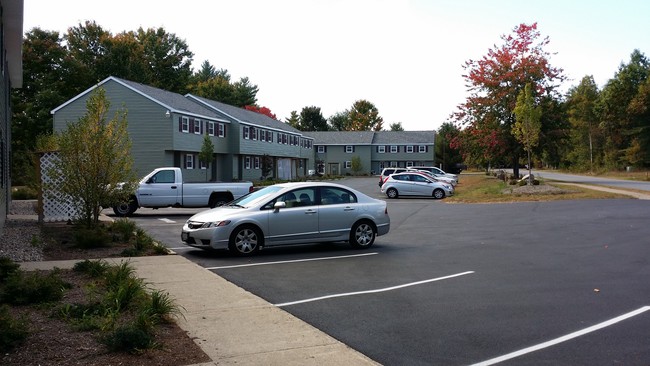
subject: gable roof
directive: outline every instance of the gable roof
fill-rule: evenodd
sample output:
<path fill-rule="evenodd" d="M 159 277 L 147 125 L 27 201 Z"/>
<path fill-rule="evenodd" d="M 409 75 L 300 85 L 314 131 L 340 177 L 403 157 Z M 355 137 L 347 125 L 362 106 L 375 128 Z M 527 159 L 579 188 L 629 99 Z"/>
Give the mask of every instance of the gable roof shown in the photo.
<path fill-rule="evenodd" d="M 111 82 L 115 82 L 135 92 L 169 110 L 170 112 L 197 117 L 205 119 L 217 120 L 223 122 L 229 123 L 231 122 L 223 118 L 213 110 L 197 104 L 190 101 L 180 94 L 171 92 L 162 89 L 111 76 L 88 89 L 51 111 L 52 115 L 56 112 L 69 104 L 87 94 L 96 88 Z"/>
<path fill-rule="evenodd" d="M 373 140 L 374 132 L 372 131 L 312 131 L 308 132 L 302 132 L 314 138 L 315 144 L 322 145 L 371 145 Z"/>
<path fill-rule="evenodd" d="M 243 124 L 253 125 L 270 129 L 283 131 L 289 133 L 300 135 L 305 135 L 304 132 L 294 128 L 286 123 L 274 119 L 263 114 L 251 111 L 216 101 L 208 99 L 191 94 L 186 94 L 185 97 L 195 102 L 213 110 L 218 111 L 227 116 Z"/>
<path fill-rule="evenodd" d="M 373 144 L 377 145 L 402 144 L 409 144 L 432 145 L 434 144 L 435 140 L 436 131 L 432 130 L 426 131 L 379 131 L 374 134 Z"/>
<path fill-rule="evenodd" d="M 434 145 L 436 131 L 315 131 L 311 132 L 302 132 L 313 137 L 318 145 L 405 145 L 409 144 Z"/>

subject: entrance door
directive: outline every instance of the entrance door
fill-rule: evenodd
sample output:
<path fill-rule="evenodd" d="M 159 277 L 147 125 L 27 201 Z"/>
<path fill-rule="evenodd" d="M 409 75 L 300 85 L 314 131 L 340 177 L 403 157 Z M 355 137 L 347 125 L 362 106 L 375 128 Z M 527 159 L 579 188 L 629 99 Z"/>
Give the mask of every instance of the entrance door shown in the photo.
<path fill-rule="evenodd" d="M 339 175 L 340 173 L 339 167 L 339 163 L 329 163 L 329 174 L 332 175 Z"/>

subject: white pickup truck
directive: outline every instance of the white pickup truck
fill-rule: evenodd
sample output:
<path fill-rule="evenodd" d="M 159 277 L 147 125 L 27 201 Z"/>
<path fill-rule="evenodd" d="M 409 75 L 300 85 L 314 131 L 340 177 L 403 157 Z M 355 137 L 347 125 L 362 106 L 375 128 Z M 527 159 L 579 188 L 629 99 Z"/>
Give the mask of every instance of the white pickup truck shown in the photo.
<path fill-rule="evenodd" d="M 117 216 L 128 216 L 134 213 L 140 207 L 154 208 L 171 207 L 208 207 L 212 208 L 222 205 L 248 193 L 253 190 L 253 184 L 249 182 L 237 182 L 233 183 L 217 182 L 193 183 L 184 183 L 181 168 L 169 167 L 155 169 L 144 177 L 139 183 L 129 202 L 112 207 L 114 212 Z"/>

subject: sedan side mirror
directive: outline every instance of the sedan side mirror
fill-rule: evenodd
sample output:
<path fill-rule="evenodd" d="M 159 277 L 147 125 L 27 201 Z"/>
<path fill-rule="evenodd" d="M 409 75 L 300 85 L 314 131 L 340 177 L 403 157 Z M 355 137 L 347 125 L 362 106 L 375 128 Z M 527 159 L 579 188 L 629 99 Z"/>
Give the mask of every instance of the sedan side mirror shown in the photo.
<path fill-rule="evenodd" d="M 275 203 L 273 207 L 274 207 L 274 212 L 278 212 L 280 208 L 286 208 L 286 202 L 282 201 L 279 201 Z"/>

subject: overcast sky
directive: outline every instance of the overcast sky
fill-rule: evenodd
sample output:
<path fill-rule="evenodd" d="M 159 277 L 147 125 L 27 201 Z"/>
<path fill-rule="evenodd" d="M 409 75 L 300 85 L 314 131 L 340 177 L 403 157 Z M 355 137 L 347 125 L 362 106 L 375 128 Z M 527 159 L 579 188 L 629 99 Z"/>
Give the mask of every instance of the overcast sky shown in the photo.
<path fill-rule="evenodd" d="M 564 69 L 569 79 L 563 89 L 577 84 L 584 75 L 593 75 L 600 87 L 613 77 L 622 61 L 627 63 L 633 50 L 637 49 L 650 57 L 650 0 L 548 0 L 544 1 L 490 0 L 244 0 L 221 1 L 115 0 L 104 2 L 85 0 L 24 0 L 24 32 L 35 27 L 64 34 L 68 28 L 92 19 L 112 34 L 144 28 L 161 27 L 185 40 L 194 54 L 193 66 L 196 71 L 205 59 L 217 68 L 228 69 L 233 81 L 246 76 L 259 87 L 258 104 L 269 108 L 282 120 L 306 106 L 319 106 L 325 118 L 350 108 L 356 100 L 364 99 L 374 103 L 383 119 L 385 129 L 390 123 L 401 122 L 406 130 L 436 130 L 467 96 L 462 67 L 465 61 L 485 56 L 489 48 L 502 44 L 500 35 L 510 34 L 517 24 L 536 22 L 543 37 L 548 36 L 551 42 L 545 50 L 558 54 L 551 57 L 551 65 Z"/>

